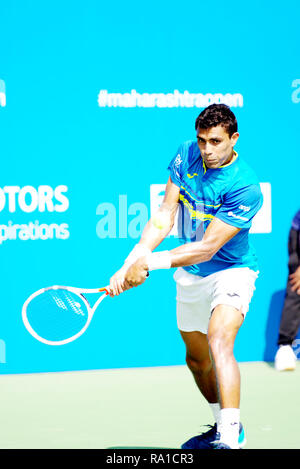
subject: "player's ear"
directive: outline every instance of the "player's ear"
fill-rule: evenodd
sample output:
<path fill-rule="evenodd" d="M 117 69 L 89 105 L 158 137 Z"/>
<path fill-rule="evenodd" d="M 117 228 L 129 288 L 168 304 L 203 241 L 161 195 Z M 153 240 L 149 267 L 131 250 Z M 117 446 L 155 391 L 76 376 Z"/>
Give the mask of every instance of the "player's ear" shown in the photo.
<path fill-rule="evenodd" d="M 237 142 L 239 137 L 239 133 L 237 132 L 235 132 L 231 137 L 232 147 L 233 145 L 234 147 Z"/>

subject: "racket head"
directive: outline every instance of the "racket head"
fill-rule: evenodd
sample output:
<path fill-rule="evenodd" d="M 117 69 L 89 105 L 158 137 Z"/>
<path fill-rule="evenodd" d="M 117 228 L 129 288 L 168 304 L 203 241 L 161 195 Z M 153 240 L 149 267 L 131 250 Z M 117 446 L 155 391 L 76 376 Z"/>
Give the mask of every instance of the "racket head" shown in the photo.
<path fill-rule="evenodd" d="M 37 340 L 47 345 L 63 345 L 72 342 L 82 335 L 88 327 L 96 308 L 99 304 L 107 295 L 106 288 L 103 295 L 97 301 L 93 308 L 79 289 L 70 287 L 58 286 L 53 286 L 39 290 L 31 295 L 25 302 L 22 309 L 22 318 L 25 326 L 29 333 Z M 100 290 L 84 290 L 89 293 L 99 292 Z"/>

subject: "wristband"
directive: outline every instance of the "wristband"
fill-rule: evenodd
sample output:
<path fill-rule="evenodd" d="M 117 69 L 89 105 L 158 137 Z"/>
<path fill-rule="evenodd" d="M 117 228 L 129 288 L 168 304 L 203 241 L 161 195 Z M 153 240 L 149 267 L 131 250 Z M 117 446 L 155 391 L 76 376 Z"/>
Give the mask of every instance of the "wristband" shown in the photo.
<path fill-rule="evenodd" d="M 152 253 L 147 255 L 146 258 L 146 263 L 147 261 L 149 271 L 161 269 L 167 269 L 171 268 L 171 256 L 170 251 L 159 251 L 161 252 Z"/>
<path fill-rule="evenodd" d="M 136 260 L 140 258 L 151 254 L 151 250 L 145 246 L 140 244 L 136 244 L 133 249 L 128 256 L 125 261 L 124 264 L 129 267 L 130 266 L 136 262 Z"/>

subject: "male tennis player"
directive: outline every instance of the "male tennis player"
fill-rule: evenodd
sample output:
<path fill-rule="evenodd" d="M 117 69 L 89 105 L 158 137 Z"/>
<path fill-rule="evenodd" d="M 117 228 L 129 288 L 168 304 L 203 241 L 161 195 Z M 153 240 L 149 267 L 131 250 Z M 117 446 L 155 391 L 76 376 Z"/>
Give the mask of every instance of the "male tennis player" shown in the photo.
<path fill-rule="evenodd" d="M 256 255 L 248 240 L 248 235 L 252 219 L 262 205 L 262 194 L 255 174 L 233 149 L 239 137 L 235 115 L 226 105 L 214 104 L 203 110 L 195 122 L 197 141 L 189 141 L 182 144 L 168 167 L 170 174 L 163 203 L 158 214 L 160 222 L 159 229 L 153 218 L 149 220 L 138 243 L 125 261 L 124 265 L 110 280 L 111 297 L 117 295 L 128 289 L 142 284 L 151 270 L 177 268 L 174 276 L 177 286 L 177 320 L 179 329 L 186 346 L 186 360 L 199 389 L 210 405 L 216 424 L 207 432 L 192 438 L 181 446 L 185 449 L 237 449 L 245 443 L 244 431 L 240 421 L 240 373 L 233 351 L 236 335 L 245 318 L 254 289 L 258 271 Z M 178 218 L 181 222 L 180 239 L 183 244 L 173 250 L 152 252 L 172 229 L 178 204 Z"/>

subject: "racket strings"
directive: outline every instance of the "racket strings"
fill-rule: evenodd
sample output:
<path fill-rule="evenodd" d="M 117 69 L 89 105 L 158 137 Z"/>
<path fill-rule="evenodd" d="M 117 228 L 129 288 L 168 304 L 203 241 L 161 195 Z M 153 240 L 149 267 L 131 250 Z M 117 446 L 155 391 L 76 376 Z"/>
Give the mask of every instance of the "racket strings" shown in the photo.
<path fill-rule="evenodd" d="M 65 340 L 79 333 L 85 326 L 89 318 L 88 309 L 83 298 L 76 294 L 67 290 L 61 289 L 50 289 L 45 291 L 31 300 L 27 307 L 27 318 L 30 325 L 37 335 L 49 341 L 60 341 Z"/>
<path fill-rule="evenodd" d="M 61 298 L 57 297 L 53 297 L 54 300 L 58 306 L 66 310 L 67 310 L 69 306 L 75 314 L 79 314 L 83 316 L 84 316 L 85 313 L 82 311 L 80 303 L 78 301 L 74 301 L 71 297 L 64 292 L 64 297 L 65 295 L 64 302 Z"/>

